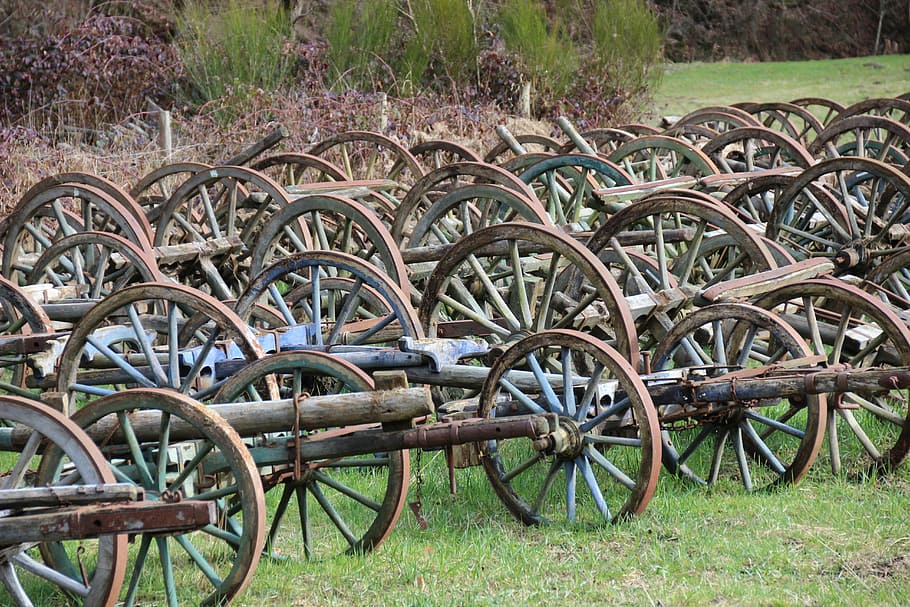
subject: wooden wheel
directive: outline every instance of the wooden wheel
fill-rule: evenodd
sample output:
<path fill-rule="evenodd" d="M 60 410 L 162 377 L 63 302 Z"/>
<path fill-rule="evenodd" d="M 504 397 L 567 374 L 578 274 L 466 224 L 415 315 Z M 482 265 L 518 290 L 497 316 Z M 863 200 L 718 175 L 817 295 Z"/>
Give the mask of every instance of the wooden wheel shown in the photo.
<path fill-rule="evenodd" d="M 722 477 L 737 476 L 747 491 L 798 482 L 810 468 L 824 439 L 825 396 L 808 395 L 800 398 L 763 400 L 755 402 L 723 402 L 691 407 L 684 403 L 661 406 L 657 411 L 661 420 L 664 464 L 673 473 L 702 484 L 713 484 Z M 748 304 L 734 303 L 713 305 L 696 310 L 681 320 L 658 345 L 653 353 L 652 362 L 654 371 L 689 367 L 704 368 L 709 378 L 744 369 L 776 364 L 810 355 L 810 350 L 796 331 L 775 315 Z"/>
<path fill-rule="evenodd" d="M 261 230 L 251 256 L 251 273 L 254 277 L 275 261 L 296 253 L 316 250 L 337 251 L 360 257 L 387 274 L 405 291 L 409 288 L 406 270 L 399 251 L 388 230 L 371 210 L 354 200 L 340 196 L 314 195 L 298 199 L 271 217 Z"/>
<path fill-rule="evenodd" d="M 509 343 L 519 337 L 554 328 L 585 328 L 615 341 L 618 350 L 631 361 L 638 361 L 638 343 L 630 312 L 614 279 L 596 256 L 557 228 L 535 224 L 503 223 L 484 228 L 464 237 L 449 250 L 437 264 L 427 283 L 419 312 L 420 322 L 429 337 L 479 336 L 493 343 Z"/>
<path fill-rule="evenodd" d="M 143 250 L 122 236 L 110 233 L 89 231 L 76 233 L 62 238 L 42 253 L 25 278 L 25 284 L 49 283 L 58 287 L 73 286 L 79 288 L 79 293 L 71 295 L 71 299 L 100 299 L 131 284 L 142 282 L 155 282 L 163 280 L 154 258 L 149 250 Z"/>
<path fill-rule="evenodd" d="M 712 161 L 696 147 L 674 138 L 660 135 L 652 135 L 639 137 L 621 146 L 608 156 L 608 160 L 615 163 L 633 177 L 636 183 L 644 183 L 683 175 L 702 177 L 717 174 L 719 171 Z"/>
<path fill-rule="evenodd" d="M 268 218 L 288 205 L 290 200 L 285 190 L 265 175 L 244 167 L 225 166 L 214 168 L 198 173 L 182 184 L 162 208 L 155 235 L 154 246 L 173 245 L 192 242 L 203 243 L 213 239 L 235 237 L 251 248 Z M 245 286 L 249 278 L 249 261 L 247 252 L 241 251 L 193 265 L 189 268 L 194 274 L 177 276 L 179 282 L 205 288 L 222 299 L 234 298 Z M 194 275 L 201 271 L 202 276 Z"/>
<path fill-rule="evenodd" d="M 742 127 L 724 132 L 702 145 L 702 150 L 723 172 L 732 173 L 790 167 L 807 168 L 816 162 L 813 156 L 796 140 L 785 134 L 763 127 Z"/>
<path fill-rule="evenodd" d="M 168 605 L 192 604 L 224 605 L 240 594 L 252 579 L 264 545 L 265 533 L 265 504 L 263 490 L 252 455 L 237 433 L 215 412 L 185 395 L 168 390 L 137 389 L 104 397 L 76 412 L 71 419 L 87 432 L 100 447 L 114 476 L 121 482 L 131 482 L 141 487 L 148 499 L 166 502 L 187 499 L 216 502 L 219 522 L 196 531 L 175 534 L 139 533 L 135 535 L 130 576 L 120 598 L 126 604 L 135 604 L 149 600 L 166 600 Z"/>
<path fill-rule="evenodd" d="M 32 188 L 10 213 L 3 242 L 2 272 L 5 277 L 13 279 L 19 274 L 25 274 L 22 268 L 34 262 L 35 258 L 61 238 L 78 232 L 93 231 L 115 232 L 146 250 L 151 249 L 146 227 L 140 224 L 131 212 L 109 195 L 92 186 L 75 184 L 63 184 L 41 189 Z"/>
<path fill-rule="evenodd" d="M 821 279 L 806 281 L 778 289 L 756 298 L 755 305 L 774 312 L 796 328 L 807 342 L 813 354 L 824 355 L 829 364 L 847 363 L 853 368 L 880 366 L 906 366 L 910 360 L 910 329 L 896 314 L 879 300 L 855 287 L 835 279 Z M 863 474 L 893 470 L 904 462 L 910 450 L 910 428 L 907 403 L 901 394 L 890 392 L 867 396 L 847 392 L 829 398 L 827 427 L 828 443 L 828 464 L 835 473 Z"/>
<path fill-rule="evenodd" d="M 202 399 L 211 397 L 218 385 L 217 366 L 218 361 L 241 358 L 251 361 L 262 357 L 263 350 L 248 328 L 233 311 L 210 296 L 189 287 L 163 283 L 145 283 L 131 286 L 112 294 L 91 308 L 74 327 L 60 355 L 56 383 L 57 391 L 68 393 L 71 407 L 77 408 L 100 396 L 137 388 L 166 388 Z"/>
<path fill-rule="evenodd" d="M 633 368 L 618 352 L 589 335 L 574 331 L 552 330 L 526 337 L 506 350 L 491 367 L 480 396 L 479 416 L 489 418 L 531 413 L 556 413 L 562 440 L 534 447 L 525 440 L 492 440 L 481 444 L 482 463 L 494 490 L 512 514 L 523 523 L 533 526 L 563 517 L 572 522 L 587 523 L 617 522 L 644 511 L 656 487 L 660 461 L 657 417 L 649 393 Z M 613 387 L 605 391 L 599 389 L 607 383 Z"/>
<path fill-rule="evenodd" d="M 251 316 L 257 303 L 263 303 L 280 311 L 286 327 L 296 328 L 295 338 L 297 345 L 325 346 L 342 343 L 364 344 L 395 343 L 402 336 L 422 337 L 422 333 L 408 299 L 397 284 L 374 267 L 355 256 L 333 251 L 313 251 L 294 255 L 270 265 L 254 279 L 234 306 L 243 320 Z"/>
<path fill-rule="evenodd" d="M 594 229 L 604 221 L 609 212 L 600 201 L 596 191 L 604 188 L 631 185 L 634 178 L 615 164 L 597 156 L 582 154 L 563 154 L 539 160 L 521 172 L 519 178 L 534 189 L 540 202 L 544 205 L 556 225 L 572 225 L 582 231 Z"/>
<path fill-rule="evenodd" d="M 280 495 L 269 512 L 268 553 L 277 556 L 289 556 L 302 551 L 304 558 L 313 559 L 344 553 L 364 553 L 373 550 L 388 536 L 400 515 L 406 499 L 409 480 L 409 459 L 407 450 L 314 461 L 303 461 L 299 470 L 287 461 L 275 463 L 262 471 L 265 488 Z M 279 386 L 281 398 L 293 398 L 301 394 L 316 395 L 370 391 L 374 389 L 373 380 L 357 367 L 329 354 L 310 351 L 288 351 L 268 356 L 245 367 L 226 382 L 212 400 L 217 403 L 248 402 L 252 407 L 267 394 L 261 385 L 268 376 Z M 320 437 L 358 431 L 368 426 L 301 431 L 298 440 L 318 441 Z M 296 505 L 300 534 L 289 541 L 286 533 L 280 534 L 282 526 L 286 527 Z M 287 443 L 294 435 L 281 434 L 260 439 L 262 448 Z"/>
<path fill-rule="evenodd" d="M 809 149 L 810 154 L 831 158 L 843 156 L 853 156 L 871 158 L 901 167 L 910 161 L 910 127 L 889 118 L 878 116 L 859 115 L 837 120 L 821 131 Z"/>
<path fill-rule="evenodd" d="M 160 209 L 173 194 L 182 183 L 200 171 L 210 169 L 212 165 L 196 162 L 182 162 L 168 164 L 154 170 L 141 178 L 130 190 L 130 194 L 137 203 L 144 211 L 149 223 L 156 226 Z"/>
<path fill-rule="evenodd" d="M 35 604 L 58 604 L 72 600 L 85 607 L 110 607 L 114 605 L 125 575 L 127 563 L 127 537 L 123 535 L 105 535 L 94 539 L 81 539 L 48 543 L 38 547 L 32 542 L 5 545 L 0 557 L 0 583 L 5 591 L 0 590 L 0 600 L 5 604 L 28 606 Z M 95 491 L 99 485 L 115 482 L 115 478 L 95 444 L 74 422 L 45 406 L 25 399 L 0 395 L 0 419 L 14 427 L 22 443 L 16 446 L 9 471 L 0 479 L 0 489 L 9 490 L 48 487 L 82 487 L 85 492 Z M 46 511 L 46 506 L 9 508 L 3 505 L 3 520 L 8 523 L 20 519 L 23 525 L 30 525 L 29 515 Z M 73 561 L 78 553 L 78 565 Z"/>

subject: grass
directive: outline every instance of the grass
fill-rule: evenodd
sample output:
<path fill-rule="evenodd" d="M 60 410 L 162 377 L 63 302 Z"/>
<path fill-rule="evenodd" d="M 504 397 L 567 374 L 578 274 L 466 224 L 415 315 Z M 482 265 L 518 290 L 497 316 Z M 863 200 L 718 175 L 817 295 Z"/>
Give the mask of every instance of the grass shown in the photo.
<path fill-rule="evenodd" d="M 845 105 L 869 98 L 900 95 L 910 91 L 910 54 L 858 58 L 794 62 L 738 63 L 704 63 L 674 64 L 667 66 L 663 78 L 654 92 L 653 112 L 661 116 L 681 116 L 699 107 L 750 101 L 787 101 L 801 97 L 827 97 Z"/>
<path fill-rule="evenodd" d="M 910 478 L 905 471 L 885 481 L 856 483 L 834 478 L 819 468 L 801 485 L 769 493 L 745 495 L 738 486 L 726 484 L 710 489 L 695 488 L 666 475 L 645 514 L 620 525 L 586 530 L 562 522 L 543 528 L 526 528 L 510 519 L 478 470 L 459 471 L 459 494 L 447 494 L 441 454 L 435 454 L 425 470 L 424 501 L 429 528 L 422 531 L 407 510 L 389 540 L 373 554 L 360 557 L 334 557 L 316 563 L 263 561 L 249 590 L 235 604 L 250 606 L 286 605 L 309 606 L 343 604 L 405 606 L 488 605 L 546 603 L 566 606 L 591 604 L 644 605 L 905 605 L 910 599 L 910 515 L 905 507 Z"/>

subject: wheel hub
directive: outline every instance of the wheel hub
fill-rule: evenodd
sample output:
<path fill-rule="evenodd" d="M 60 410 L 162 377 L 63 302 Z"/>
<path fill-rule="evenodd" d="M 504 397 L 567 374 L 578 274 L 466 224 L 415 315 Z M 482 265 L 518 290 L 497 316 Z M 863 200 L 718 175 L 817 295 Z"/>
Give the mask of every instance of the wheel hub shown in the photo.
<path fill-rule="evenodd" d="M 583 432 L 579 422 L 570 417 L 560 416 L 556 430 L 552 435 L 552 443 L 553 453 L 560 458 L 568 460 L 576 458 L 581 454 L 583 447 Z"/>

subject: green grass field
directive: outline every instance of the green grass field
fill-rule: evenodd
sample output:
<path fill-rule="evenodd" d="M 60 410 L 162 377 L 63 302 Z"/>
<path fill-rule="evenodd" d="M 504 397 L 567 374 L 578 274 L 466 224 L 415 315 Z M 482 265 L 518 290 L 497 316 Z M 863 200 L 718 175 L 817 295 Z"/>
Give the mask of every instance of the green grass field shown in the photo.
<path fill-rule="evenodd" d="M 238 604 L 253 607 L 295 605 L 484 606 L 544 604 L 566 607 L 591 604 L 671 606 L 696 605 L 905 605 L 910 603 L 910 470 L 906 467 L 889 477 L 862 481 L 835 478 L 824 465 L 817 465 L 801 484 L 764 493 L 746 494 L 738 483 L 727 481 L 710 488 L 694 486 L 664 473 L 657 492 L 644 514 L 621 524 L 593 528 L 561 522 L 540 528 L 526 528 L 508 515 L 479 469 L 458 471 L 458 494 L 449 494 L 443 457 L 439 451 L 423 454 L 421 494 L 429 528 L 422 530 L 407 507 L 389 539 L 373 555 L 329 557 L 316 562 L 263 560 L 254 581 Z M 829 97 L 845 105 L 869 97 L 898 95 L 910 90 L 910 55 L 795 63 L 678 65 L 670 67 L 655 95 L 654 115 L 682 115 L 698 107 L 748 101 L 786 101 L 805 96 Z M 283 540 L 291 553 L 296 531 L 290 523 Z M 417 499 L 414 468 L 409 500 Z"/>
<path fill-rule="evenodd" d="M 910 91 L 910 55 L 892 55 L 860 58 L 796 62 L 736 63 L 697 63 L 668 65 L 661 81 L 654 94 L 653 112 L 659 116 L 681 116 L 700 107 L 746 102 L 788 101 L 802 97 L 826 97 L 845 105 L 869 98 L 901 95 Z"/>

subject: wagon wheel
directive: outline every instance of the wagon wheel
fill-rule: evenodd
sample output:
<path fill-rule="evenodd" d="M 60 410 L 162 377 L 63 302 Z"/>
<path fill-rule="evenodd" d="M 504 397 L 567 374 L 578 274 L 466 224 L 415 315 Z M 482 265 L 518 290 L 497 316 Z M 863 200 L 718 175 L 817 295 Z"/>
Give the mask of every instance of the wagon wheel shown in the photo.
<path fill-rule="evenodd" d="M 659 340 L 675 325 L 677 317 L 691 305 L 691 294 L 717 283 L 775 267 L 772 255 L 757 236 L 727 208 L 719 206 L 711 197 L 687 191 L 667 191 L 645 197 L 613 215 L 588 241 L 587 247 L 600 256 L 604 251 L 620 259 L 612 264 L 635 279 L 622 284 L 626 295 L 649 294 L 655 308 L 638 319 L 640 338 L 647 334 L 650 340 Z M 636 251 L 655 260 L 656 273 L 640 271 L 619 241 L 620 234 L 637 234 L 642 244 L 627 247 L 629 251 Z M 718 246 L 711 241 L 724 237 L 728 237 Z"/>
<path fill-rule="evenodd" d="M 462 237 L 486 226 L 514 220 L 543 224 L 550 224 L 550 218 L 536 199 L 528 199 L 518 191 L 508 189 L 500 185 L 478 184 L 461 186 L 449 192 L 434 202 L 409 232 L 398 234 L 402 250 L 438 245 L 454 244 Z M 402 229 L 404 224 L 396 222 L 393 228 Z"/>
<path fill-rule="evenodd" d="M 17 273 L 24 273 L 17 267 L 21 260 L 26 264 L 34 261 L 34 255 L 39 255 L 60 238 L 74 233 L 94 230 L 113 232 L 123 236 L 141 248 L 150 250 L 151 246 L 146 230 L 127 209 L 107 194 L 91 186 L 71 184 L 64 184 L 41 190 L 31 197 L 23 197 L 10 213 L 3 242 L 3 277 L 14 278 Z"/>
<path fill-rule="evenodd" d="M 737 212 L 738 216 L 749 223 L 765 223 L 769 218 L 775 202 L 783 191 L 792 183 L 794 175 L 778 172 L 776 173 L 764 174 L 752 177 L 736 186 L 724 195 L 722 201 Z"/>
<path fill-rule="evenodd" d="M 425 171 L 419 161 L 403 146 L 391 139 L 378 133 L 365 131 L 349 131 L 332 136 L 315 145 L 308 150 L 309 154 L 322 157 L 342 169 L 349 180 L 387 179 L 396 182 L 397 186 L 388 195 L 399 201 L 407 191 L 424 175 Z"/>
<path fill-rule="evenodd" d="M 216 362 L 234 358 L 255 360 L 263 356 L 263 350 L 250 331 L 232 310 L 210 296 L 189 287 L 166 283 L 147 283 L 130 286 L 114 293 L 92 307 L 74 327 L 60 355 L 56 391 L 68 393 L 71 407 L 80 407 L 99 396 L 136 388 L 164 388 L 191 395 L 200 400 L 208 398 L 217 389 L 220 378 L 216 377 Z"/>
<path fill-rule="evenodd" d="M 661 129 L 654 126 L 641 123 L 626 123 L 616 127 L 617 129 L 628 132 L 636 136 L 652 135 L 660 133 Z"/>
<path fill-rule="evenodd" d="M 731 173 L 789 167 L 807 168 L 816 162 L 814 157 L 796 140 L 784 134 L 765 127 L 743 127 L 724 132 L 702 146 L 702 151 L 724 172 Z"/>
<path fill-rule="evenodd" d="M 46 313 L 28 295 L 22 288 L 0 276 L 0 338 L 11 336 L 25 336 L 33 334 L 49 334 L 53 332 L 52 324 Z M 0 394 L 12 394 L 38 401 L 39 396 L 26 388 L 25 381 L 28 373 L 27 364 L 28 359 L 27 354 L 15 350 L 2 353 L 0 357 Z M 43 342 L 38 342 L 36 346 L 41 347 Z"/>
<path fill-rule="evenodd" d="M 255 304 L 263 303 L 281 311 L 286 327 L 298 327 L 302 332 L 297 345 L 326 346 L 341 343 L 365 344 L 394 343 L 402 336 L 422 337 L 422 332 L 407 297 L 396 283 L 368 263 L 354 256 L 334 251 L 313 251 L 293 255 L 271 265 L 254 278 L 234 306 L 243 320 L 250 318 Z"/>
<path fill-rule="evenodd" d="M 600 201 L 595 191 L 606 188 L 633 184 L 633 177 L 615 164 L 599 157 L 585 154 L 563 154 L 538 161 L 522 172 L 518 177 L 534 189 L 539 200 L 544 204 L 554 223 L 558 225 L 577 225 L 582 231 L 593 229 L 604 220 L 609 211 Z"/>
<path fill-rule="evenodd" d="M 512 173 L 500 167 L 485 163 L 462 162 L 445 166 L 427 173 L 412 187 L 401 201 L 395 213 L 390 230 L 397 243 L 412 230 L 414 226 L 434 203 L 445 194 L 466 185 L 477 184 L 491 184 L 503 186 L 530 200 L 536 200 L 533 190 Z"/>
<path fill-rule="evenodd" d="M 434 170 L 458 162 L 483 162 L 481 156 L 473 150 L 459 144 L 445 140 L 429 140 L 410 147 L 409 152 L 428 170 Z"/>
<path fill-rule="evenodd" d="M 910 310 L 910 248 L 904 248 L 887 257 L 868 274 L 863 285 L 866 290 L 876 295 L 897 310 Z"/>
<path fill-rule="evenodd" d="M 660 135 L 681 140 L 695 147 L 700 148 L 707 142 L 720 135 L 721 132 L 703 124 L 693 123 L 670 127 L 660 133 Z"/>
<path fill-rule="evenodd" d="M 251 256 L 251 275 L 255 276 L 276 260 L 284 258 L 295 253 L 315 250 L 338 251 L 360 257 L 387 274 L 405 291 L 409 288 L 406 270 L 399 251 L 388 230 L 371 210 L 351 199 L 332 195 L 314 195 L 296 200 L 271 217 L 261 230 Z"/>
<path fill-rule="evenodd" d="M 708 127 L 719 133 L 737 128 L 755 126 L 761 126 L 757 119 L 744 110 L 731 106 L 708 106 L 694 110 L 682 117 L 672 125 L 677 128 L 687 125 L 700 125 Z"/>
<path fill-rule="evenodd" d="M 590 130 L 579 134 L 597 153 L 605 156 L 608 155 L 621 145 L 635 138 L 637 136 L 631 132 L 617 128 L 601 128 Z M 571 140 L 557 151 L 562 154 L 579 152 L 577 146 Z"/>
<path fill-rule="evenodd" d="M 793 100 L 789 103 L 805 108 L 818 118 L 820 122 L 823 126 L 827 126 L 834 119 L 836 115 L 844 110 L 844 106 L 830 99 L 817 97 L 805 97 Z"/>
<path fill-rule="evenodd" d="M 588 250 L 555 227 L 516 223 L 503 223 L 484 228 L 464 237 L 449 250 L 437 264 L 427 283 L 419 311 L 420 322 L 429 337 L 481 336 L 494 344 L 508 343 L 520 337 L 553 328 L 584 328 L 615 341 L 617 349 L 630 361 L 638 362 L 638 345 L 632 318 L 618 286 L 606 267 Z"/>
<path fill-rule="evenodd" d="M 306 558 L 313 559 L 342 553 L 357 554 L 372 551 L 388 536 L 400 515 L 407 495 L 410 465 L 407 449 L 391 452 L 302 462 L 303 471 L 295 476 L 292 464 L 277 465 L 262 474 L 266 488 L 280 494 L 274 510 L 269 515 L 270 524 L 267 540 L 267 552 L 277 556 L 289 556 L 301 547 L 301 540 L 282 541 L 278 534 L 293 502 L 297 504 L 303 553 Z M 215 396 L 214 402 L 254 402 L 262 398 L 258 385 L 265 375 L 278 378 L 283 399 L 301 394 L 338 394 L 346 392 L 373 391 L 373 380 L 354 365 L 331 355 L 312 351 L 290 351 L 271 355 L 247 366 L 225 383 Z M 302 439 L 317 442 L 321 435 L 330 436 L 347 431 L 355 431 L 360 427 L 302 432 Z M 286 441 L 288 436 L 270 436 L 267 440 L 272 443 Z"/>
<path fill-rule="evenodd" d="M 860 101 L 845 108 L 841 111 L 833 118 L 832 123 L 836 121 L 843 120 L 850 117 L 861 115 L 879 116 L 889 118 L 906 125 L 910 125 L 910 101 L 896 98 L 875 98 Z"/>
<path fill-rule="evenodd" d="M 712 161 L 697 148 L 680 140 L 659 135 L 652 135 L 639 137 L 621 146 L 608 156 L 608 159 L 618 165 L 634 178 L 636 183 L 644 183 L 683 175 L 702 177 L 717 174 L 719 171 Z"/>
<path fill-rule="evenodd" d="M 855 156 L 875 159 L 901 167 L 910 160 L 910 127 L 888 118 L 877 116 L 860 115 L 837 120 L 824 129 L 809 148 L 809 152 L 818 157 L 824 156 L 831 158 L 842 156 Z"/>
<path fill-rule="evenodd" d="M 813 354 L 824 354 L 829 364 L 845 363 L 854 368 L 890 366 L 906 366 L 910 361 L 910 330 L 894 312 L 881 302 L 858 288 L 835 279 L 805 281 L 778 289 L 756 298 L 755 305 L 773 311 L 797 329 L 810 346 Z M 840 396 L 828 397 L 827 429 L 830 465 L 836 474 L 842 470 L 852 474 L 890 471 L 902 464 L 910 450 L 910 426 L 907 422 L 908 410 L 906 400 L 900 395 L 885 394 L 865 396 L 848 392 Z"/>
<path fill-rule="evenodd" d="M 537 525 L 564 516 L 570 521 L 591 524 L 620 521 L 644 511 L 656 487 L 660 464 L 658 419 L 649 395 L 634 369 L 619 352 L 589 335 L 574 331 L 552 330 L 526 337 L 505 351 L 492 366 L 480 395 L 479 416 L 488 418 L 531 413 L 555 412 L 565 439 L 538 451 L 525 440 L 493 440 L 481 443 L 482 463 L 494 490 L 512 514 L 526 525 Z"/>
<path fill-rule="evenodd" d="M 688 406 L 684 404 L 667 404 L 658 408 L 662 428 L 663 462 L 671 472 L 699 483 L 713 484 L 722 476 L 737 474 L 747 491 L 798 482 L 810 468 L 823 442 L 826 400 L 823 396 L 807 395 L 800 398 L 711 403 L 707 406 Z M 778 364 L 810 355 L 809 348 L 795 330 L 775 315 L 747 303 L 713 304 L 694 311 L 679 322 L 652 353 L 654 371 L 691 367 L 706 368 L 707 378 L 715 377 L 747 368 Z"/>
<path fill-rule="evenodd" d="M 45 198 L 44 191 L 52 189 L 65 184 L 76 185 L 86 185 L 103 192 L 122 206 L 141 228 L 147 240 L 151 240 L 153 236 L 153 231 L 146 216 L 145 211 L 132 195 L 115 183 L 105 178 L 93 174 L 78 172 L 66 172 L 47 177 L 33 186 L 22 196 L 21 201 L 37 197 Z"/>
<path fill-rule="evenodd" d="M 141 178 L 130 190 L 130 194 L 136 202 L 144 211 L 146 216 L 151 224 L 156 226 L 160 208 L 172 195 L 181 184 L 200 171 L 210 169 L 212 165 L 196 162 L 181 162 L 168 164 L 154 170 Z M 154 235 L 149 235 L 151 240 Z"/>
<path fill-rule="evenodd" d="M 768 102 L 766 103 L 753 103 L 737 104 L 737 106 L 751 114 L 765 127 L 779 131 L 798 141 L 803 147 L 808 147 L 814 140 L 818 133 L 823 130 L 824 125 L 808 108 L 791 103 L 777 102 Z"/>
<path fill-rule="evenodd" d="M 77 233 L 61 238 L 41 254 L 25 278 L 25 284 L 50 283 L 57 287 L 74 286 L 79 288 L 79 292 L 71 297 L 83 299 L 99 299 L 137 282 L 155 282 L 163 280 L 154 258 L 148 250 L 143 250 L 123 237 L 112 233 L 90 231 Z"/>
<path fill-rule="evenodd" d="M 523 149 L 523 153 L 546 152 L 558 152 L 563 145 L 554 139 L 543 135 L 529 134 L 520 134 L 513 137 L 519 143 Z M 515 156 L 519 154 L 511 148 L 508 142 L 502 140 L 484 155 L 483 162 L 500 165 L 506 162 Z"/>
<path fill-rule="evenodd" d="M 42 563 L 35 543 L 6 544 L 0 557 L 0 592 L 0 602 L 13 605 L 57 604 L 72 598 L 84 607 L 107 607 L 113 605 L 122 583 L 127 565 L 127 536 L 104 535 L 94 539 L 63 541 L 46 544 L 40 549 L 45 553 L 80 554 L 81 571 L 73 566 L 59 566 L 54 561 Z M 116 482 L 114 476 L 107 467 L 103 457 L 91 439 L 74 423 L 61 414 L 45 406 L 23 399 L 5 395 L 0 397 L 0 418 L 13 425 L 22 438 L 22 444 L 18 446 L 9 473 L 3 476 L 0 488 L 5 490 L 41 487 L 84 486 L 86 492 L 92 492 L 101 484 Z M 8 520 L 42 511 L 43 507 L 4 510 L 4 518 Z M 39 456 L 46 471 L 48 459 L 59 463 L 51 475 L 39 476 L 35 468 Z M 68 473 L 62 477 L 59 473 L 64 467 Z"/>
<path fill-rule="evenodd" d="M 264 543 L 265 533 L 265 509 L 264 494 L 253 457 L 238 435 L 223 418 L 186 395 L 160 389 L 137 389 L 100 399 L 75 413 L 71 419 L 88 432 L 99 446 L 118 482 L 131 482 L 143 488 L 147 499 L 165 503 L 185 499 L 215 502 L 219 512 L 219 522 L 196 531 L 173 534 L 137 533 L 133 543 L 136 554 L 130 565 L 132 569 L 120 599 L 126 604 L 165 599 L 170 607 L 181 604 L 225 605 L 242 592 L 253 577 Z M 52 563 L 71 564 L 65 554 L 47 554 Z M 156 587 L 148 588 L 149 578 Z"/>
<path fill-rule="evenodd" d="M 154 240 L 155 246 L 173 245 L 194 242 L 205 242 L 217 238 L 238 237 L 248 248 L 254 244 L 262 227 L 269 218 L 289 204 L 290 200 L 284 189 L 266 176 L 248 168 L 228 166 L 213 168 L 195 175 L 182 184 L 162 208 Z M 241 291 L 249 278 L 248 252 L 235 252 L 207 261 L 208 267 L 195 263 L 188 269 L 194 274 L 177 277 L 179 282 L 195 282 L 200 288 L 204 285 L 221 299 L 229 299 Z M 195 275 L 201 270 L 202 276 Z"/>
<path fill-rule="evenodd" d="M 902 226 L 910 200 L 910 178 L 887 164 L 870 159 L 845 157 L 825 160 L 803 171 L 777 199 L 766 227 L 766 236 L 787 244 L 797 258 L 822 255 L 833 257 L 840 271 L 864 272 L 882 256 L 890 253 L 896 240 L 903 234 Z M 821 196 L 817 184 L 829 184 L 823 189 L 831 196 Z"/>
<path fill-rule="evenodd" d="M 287 153 L 269 156 L 252 164 L 250 168 L 260 172 L 286 188 L 308 184 L 347 180 L 349 177 L 344 170 L 321 157 L 310 154 L 294 153 Z"/>

